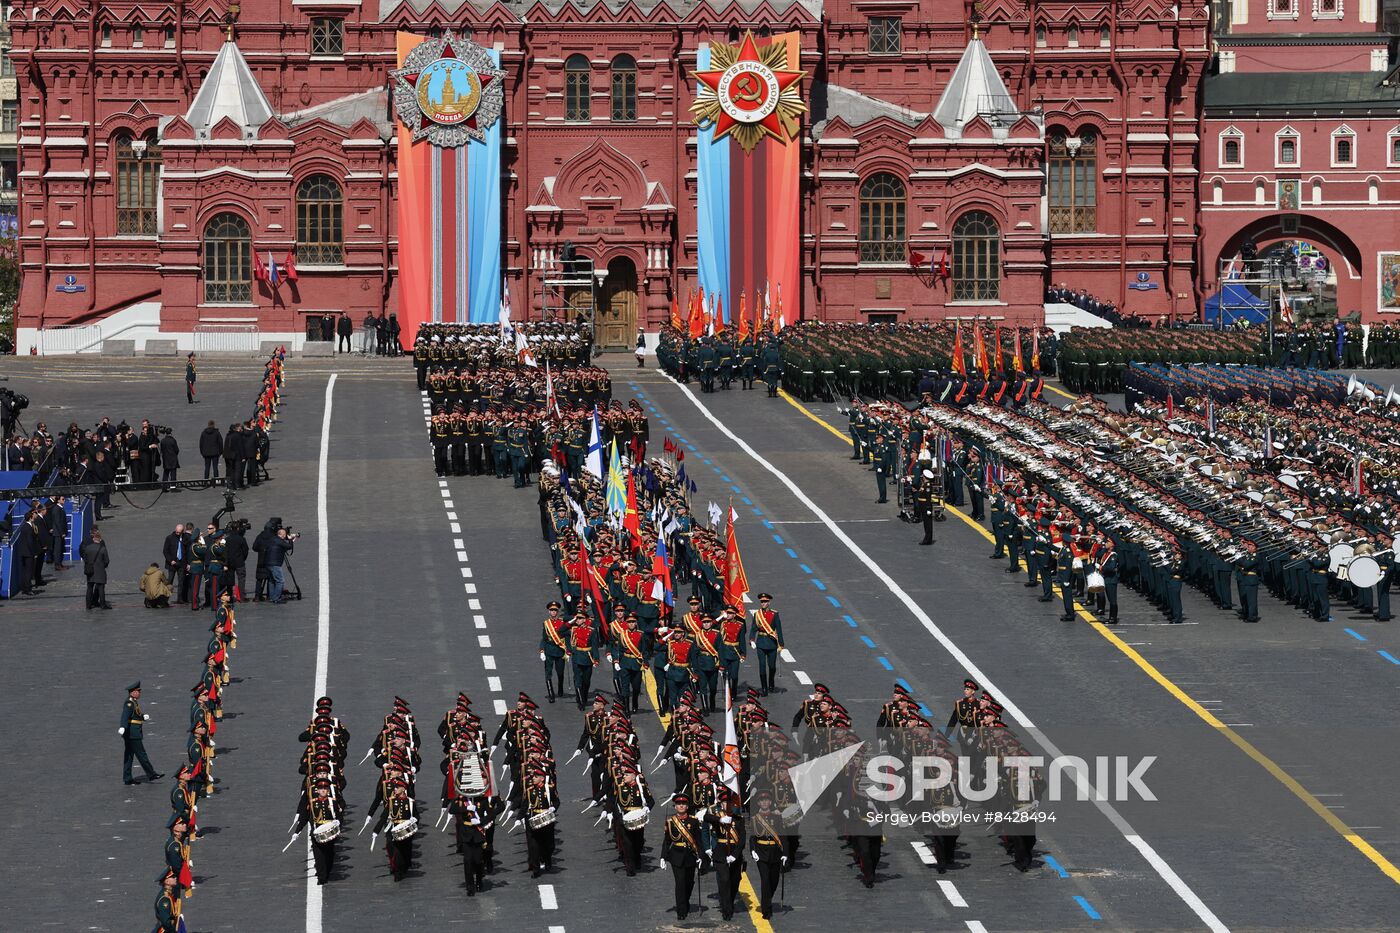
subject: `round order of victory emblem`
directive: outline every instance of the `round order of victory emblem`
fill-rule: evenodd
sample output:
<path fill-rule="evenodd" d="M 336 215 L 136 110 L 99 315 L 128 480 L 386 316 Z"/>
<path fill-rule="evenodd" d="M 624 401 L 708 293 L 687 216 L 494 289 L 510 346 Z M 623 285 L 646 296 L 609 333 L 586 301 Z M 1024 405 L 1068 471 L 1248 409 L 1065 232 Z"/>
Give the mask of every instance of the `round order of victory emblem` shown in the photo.
<path fill-rule="evenodd" d="M 735 121 L 748 124 L 758 123 L 776 110 L 780 93 L 778 80 L 772 69 L 758 61 L 737 61 L 722 73 L 717 90 L 718 103 L 722 111 Z"/>
<path fill-rule="evenodd" d="M 392 71 L 394 105 L 400 121 L 410 130 L 414 141 L 424 139 L 441 147 L 459 147 L 473 139 L 485 141 L 485 133 L 501 116 L 504 101 L 503 84 L 505 72 L 497 68 L 489 52 L 469 39 L 448 33 L 438 39 L 425 39 L 406 56 L 402 68 Z"/>

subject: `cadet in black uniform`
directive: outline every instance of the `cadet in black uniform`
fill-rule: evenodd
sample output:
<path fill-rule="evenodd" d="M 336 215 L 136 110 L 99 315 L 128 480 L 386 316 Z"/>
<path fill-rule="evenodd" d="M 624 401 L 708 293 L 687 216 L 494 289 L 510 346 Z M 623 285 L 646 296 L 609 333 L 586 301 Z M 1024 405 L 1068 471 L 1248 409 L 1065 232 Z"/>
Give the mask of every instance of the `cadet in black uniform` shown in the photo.
<path fill-rule="evenodd" d="M 661 858 L 661 866 L 664 870 L 668 864 L 674 876 L 675 908 L 679 920 L 684 920 L 688 915 L 697 872 L 702 854 L 700 846 L 700 824 L 689 812 L 689 797 L 679 794 L 674 800 L 675 814 L 667 819 L 664 827 Z"/>

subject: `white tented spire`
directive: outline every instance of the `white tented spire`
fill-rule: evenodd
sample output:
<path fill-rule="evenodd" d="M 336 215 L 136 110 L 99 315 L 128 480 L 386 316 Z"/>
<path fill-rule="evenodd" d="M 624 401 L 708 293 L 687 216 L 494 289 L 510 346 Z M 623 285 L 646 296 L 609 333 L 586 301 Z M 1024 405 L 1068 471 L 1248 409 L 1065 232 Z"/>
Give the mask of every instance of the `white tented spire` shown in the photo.
<path fill-rule="evenodd" d="M 994 122 L 995 117 L 1009 117 L 1014 120 L 1019 111 L 1008 92 L 982 40 L 973 36 L 933 112 L 934 119 L 950 134 L 960 131 L 965 124 L 980 114 Z"/>
<path fill-rule="evenodd" d="M 197 139 L 207 139 L 213 126 L 226 117 L 231 118 L 240 128 L 245 139 L 254 137 L 257 129 L 273 116 L 272 107 L 235 42 L 231 38 L 224 43 L 199 89 L 185 118 L 193 129 Z"/>

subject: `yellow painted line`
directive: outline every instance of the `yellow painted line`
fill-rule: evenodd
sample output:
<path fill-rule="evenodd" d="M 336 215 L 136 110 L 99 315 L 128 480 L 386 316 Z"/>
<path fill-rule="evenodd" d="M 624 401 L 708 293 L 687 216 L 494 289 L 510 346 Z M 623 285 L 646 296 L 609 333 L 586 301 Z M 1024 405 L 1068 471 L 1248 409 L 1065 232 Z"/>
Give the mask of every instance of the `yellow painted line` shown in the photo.
<path fill-rule="evenodd" d="M 744 906 L 757 933 L 774 933 L 770 921 L 762 917 L 757 894 L 745 871 L 741 876 L 739 893 L 743 900 Z M 663 727 L 667 725 L 669 718 L 660 714 L 660 705 L 654 676 L 651 667 L 648 665 L 643 668 L 643 678 L 645 689 Z M 700 879 L 697 873 L 697 885 Z"/>
<path fill-rule="evenodd" d="M 1043 387 L 1047 390 L 1051 391 L 1063 397 L 1072 401 L 1077 400 L 1078 396 L 1073 395 L 1046 382 Z"/>
<path fill-rule="evenodd" d="M 1392 881 L 1400 885 L 1400 869 L 1365 839 L 1354 831 L 1273 760 L 1236 731 L 1225 724 L 1157 669 L 1154 665 L 1126 643 L 1079 603 L 1074 602 L 1076 613 L 1111 644 L 1132 661 L 1148 676 L 1210 726 L 1225 736 L 1229 741 L 1283 785 L 1345 840 L 1379 868 Z M 779 391 L 782 397 L 806 416 L 849 445 L 849 437 L 809 410 L 785 392 Z M 948 507 L 944 511 L 955 516 L 990 542 L 996 541 L 991 533 L 956 508 Z"/>

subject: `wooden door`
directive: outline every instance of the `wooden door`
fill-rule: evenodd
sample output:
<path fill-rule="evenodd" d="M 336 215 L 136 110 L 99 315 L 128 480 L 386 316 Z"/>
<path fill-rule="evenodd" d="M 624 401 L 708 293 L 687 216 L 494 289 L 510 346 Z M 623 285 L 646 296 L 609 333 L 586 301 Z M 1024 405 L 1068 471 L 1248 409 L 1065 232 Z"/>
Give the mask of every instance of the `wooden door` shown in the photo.
<path fill-rule="evenodd" d="M 609 263 L 602 305 L 599 309 L 601 320 L 596 330 L 600 346 L 606 349 L 631 349 L 635 343 L 637 308 L 637 278 L 634 264 L 629 259 L 619 258 Z"/>

